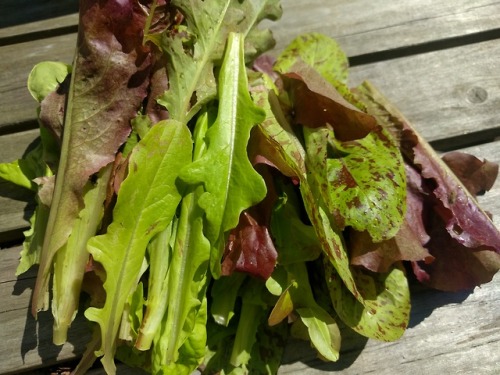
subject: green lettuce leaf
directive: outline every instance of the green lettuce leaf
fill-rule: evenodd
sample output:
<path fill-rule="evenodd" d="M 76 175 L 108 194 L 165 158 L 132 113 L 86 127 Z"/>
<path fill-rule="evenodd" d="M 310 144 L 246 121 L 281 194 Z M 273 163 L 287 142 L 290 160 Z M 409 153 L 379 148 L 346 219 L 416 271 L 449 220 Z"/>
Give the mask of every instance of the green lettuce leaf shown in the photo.
<path fill-rule="evenodd" d="M 356 282 L 363 298 L 363 303 L 354 298 L 352 294 L 346 287 L 329 261 L 325 260 L 324 264 L 326 279 L 332 303 L 338 316 L 350 327 L 364 336 L 384 341 L 393 341 L 401 337 L 408 325 L 411 304 L 408 283 L 402 264 L 398 262 L 388 273 L 374 273 L 358 268 L 354 269 Z"/>
<path fill-rule="evenodd" d="M 155 350 L 163 354 L 160 360 L 155 364 L 163 367 L 172 363 L 177 363 L 180 358 L 181 348 L 193 334 L 200 334 L 201 327 L 197 327 L 198 311 L 202 305 L 205 297 L 208 280 L 207 272 L 210 256 L 210 243 L 203 234 L 204 220 L 203 211 L 198 204 L 198 200 L 203 193 L 203 185 L 193 185 L 188 187 L 185 195 L 182 199 L 168 275 L 167 313 L 160 333 L 155 340 Z M 211 119 L 208 111 L 204 111 L 198 119 L 194 133 L 195 143 L 193 157 L 194 163 L 205 154 L 206 146 L 203 139 Z M 196 343 L 201 345 L 200 338 L 196 338 Z"/>
<path fill-rule="evenodd" d="M 200 0 L 173 0 L 172 4 L 180 9 L 186 21 L 186 26 L 181 26 L 173 32 L 164 34 L 161 40 L 161 47 L 169 58 L 168 70 L 169 88 L 157 101 L 167 108 L 172 118 L 184 122 L 193 117 L 203 105 L 217 96 L 216 80 L 214 76 L 214 66 L 219 64 L 223 56 L 227 38 L 231 32 L 242 34 L 243 38 L 253 29 L 255 24 L 266 18 L 277 19 L 281 14 L 281 9 L 277 0 L 248 0 L 244 1 L 230 0 L 220 0 L 208 2 Z M 245 46 L 247 51 L 259 51 L 272 45 L 270 32 L 265 32 L 258 35 L 252 32 L 252 38 L 248 40 Z M 250 41 L 254 41 L 253 49 Z"/>
<path fill-rule="evenodd" d="M 122 184 L 113 214 L 113 221 L 109 226 L 106 234 L 91 238 L 88 243 L 88 249 L 96 261 L 102 264 L 106 272 L 104 287 L 106 291 L 106 300 L 103 308 L 89 308 L 85 313 L 85 317 L 100 324 L 102 335 L 102 343 L 98 355 L 104 355 L 102 362 L 107 372 L 114 373 L 115 367 L 113 360 L 119 324 L 125 303 L 130 293 L 134 292 L 145 254 L 147 245 L 153 236 L 166 228 L 172 219 L 181 199 L 176 183 L 179 171 L 191 161 L 192 150 L 190 133 L 186 125 L 172 120 L 161 122 L 152 127 L 144 139 L 139 142 L 132 153 L 129 164 L 129 174 Z"/>
<path fill-rule="evenodd" d="M 59 86 L 71 72 L 73 66 L 58 62 L 47 61 L 36 64 L 31 71 L 29 75 L 27 84 L 29 92 L 36 101 L 41 102 L 52 92 L 56 90 Z"/>
<path fill-rule="evenodd" d="M 206 214 L 206 222 L 205 233 L 213 248 L 210 261 L 212 274 L 217 278 L 220 274 L 220 262 L 224 249 L 225 233 L 234 228 L 238 223 L 241 212 L 245 209 L 254 205 L 263 199 L 266 194 L 266 187 L 263 179 L 253 168 L 248 158 L 246 149 L 252 127 L 264 119 L 264 112 L 253 103 L 248 92 L 248 85 L 243 54 L 243 37 L 238 34 L 229 34 L 228 45 L 219 77 L 219 102 L 218 115 L 215 122 L 206 132 L 207 151 L 200 159 L 195 161 L 182 171 L 181 178 L 189 184 L 203 184 L 206 191 L 200 196 L 199 204 Z"/>
<path fill-rule="evenodd" d="M 108 165 L 99 174 L 96 184 L 89 183 L 84 189 L 84 201 L 85 207 L 81 210 L 66 244 L 54 256 L 52 312 L 54 318 L 53 335 L 53 340 L 56 345 L 61 345 L 66 342 L 68 329 L 75 317 L 78 310 L 82 282 L 89 257 L 87 250 L 87 241 L 95 235 L 102 218 L 104 210 L 104 202 L 112 166 Z"/>
<path fill-rule="evenodd" d="M 389 134 L 381 126 L 375 129 L 362 139 L 343 142 L 336 139 L 333 130 L 326 128 L 312 129 L 304 128 L 304 135 L 308 159 L 308 169 L 313 171 L 317 179 L 316 183 L 325 187 L 318 190 L 321 194 L 329 215 L 334 218 L 336 228 L 343 230 L 347 225 L 359 231 L 367 231 L 376 243 L 394 237 L 403 222 L 406 210 L 406 180 L 402 157 L 396 145 Z"/>

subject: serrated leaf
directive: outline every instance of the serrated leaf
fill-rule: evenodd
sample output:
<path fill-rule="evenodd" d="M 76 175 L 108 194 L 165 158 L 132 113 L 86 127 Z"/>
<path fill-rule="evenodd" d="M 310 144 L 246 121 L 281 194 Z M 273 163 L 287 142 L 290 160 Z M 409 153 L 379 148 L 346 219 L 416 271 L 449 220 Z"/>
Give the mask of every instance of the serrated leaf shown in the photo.
<path fill-rule="evenodd" d="M 88 248 L 94 259 L 102 265 L 107 273 L 104 287 L 106 291 L 106 300 L 103 308 L 89 308 L 85 313 L 86 317 L 100 325 L 102 334 L 102 343 L 98 355 L 104 355 L 102 361 L 106 371 L 113 373 L 115 368 L 113 358 L 121 315 L 128 296 L 135 289 L 137 276 L 140 272 L 147 245 L 152 237 L 167 227 L 173 216 L 181 199 L 176 183 L 179 171 L 192 160 L 191 135 L 186 125 L 172 120 L 159 123 L 152 127 L 144 139 L 139 142 L 132 153 L 129 165 L 129 174 L 122 184 L 113 214 L 113 221 L 108 228 L 108 233 L 89 239 Z"/>
<path fill-rule="evenodd" d="M 253 168 L 248 158 L 246 149 L 252 127 L 264 119 L 264 114 L 261 109 L 254 105 L 250 98 L 243 54 L 243 36 L 236 34 L 229 34 L 228 45 L 219 77 L 219 102 L 218 115 L 215 122 L 206 132 L 207 151 L 202 157 L 191 164 L 181 173 L 181 178 L 189 184 L 204 184 L 205 190 L 199 200 L 199 204 L 206 214 L 206 222 L 205 233 L 215 249 L 211 256 L 211 267 L 213 275 L 217 278 L 220 273 L 220 260 L 222 256 L 225 233 L 234 228 L 238 223 L 241 212 L 245 209 L 254 205 L 263 199 L 266 194 L 266 187 L 263 179 Z"/>
<path fill-rule="evenodd" d="M 192 0 L 188 1 L 174 0 L 172 4 L 180 9 L 186 21 L 186 27 L 163 35 L 161 43 L 162 48 L 169 58 L 168 72 L 169 80 L 169 89 L 159 99 L 159 103 L 165 106 L 169 111 L 171 118 L 184 122 L 193 117 L 202 105 L 215 98 L 217 93 L 216 82 L 213 71 L 215 65 L 219 64 L 223 56 L 227 38 L 230 33 L 238 33 L 245 37 L 253 28 L 255 24 L 266 18 L 277 19 L 281 14 L 281 9 L 277 0 L 248 0 L 244 1 L 228 0 L 212 1 Z M 256 51 L 261 50 L 263 46 L 269 46 L 270 33 L 254 38 Z"/>

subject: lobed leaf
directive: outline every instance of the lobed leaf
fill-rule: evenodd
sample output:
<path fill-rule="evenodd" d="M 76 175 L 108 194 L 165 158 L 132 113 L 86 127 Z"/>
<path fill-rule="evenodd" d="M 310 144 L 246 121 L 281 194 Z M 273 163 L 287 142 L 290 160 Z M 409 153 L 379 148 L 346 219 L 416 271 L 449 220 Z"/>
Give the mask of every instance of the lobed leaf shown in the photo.
<path fill-rule="evenodd" d="M 128 176 L 121 185 L 113 215 L 113 221 L 109 226 L 106 234 L 94 237 L 88 241 L 88 248 L 94 259 L 104 267 L 106 274 L 104 285 L 106 292 L 106 300 L 103 308 L 89 308 L 85 313 L 85 317 L 100 324 L 102 345 L 97 355 L 104 355 L 102 362 L 107 372 L 114 372 L 113 358 L 120 320 L 126 300 L 135 289 L 137 277 L 141 269 L 147 245 L 153 236 L 165 229 L 173 217 L 181 198 L 176 183 L 179 171 L 191 161 L 191 135 L 186 125 L 171 120 L 156 124 L 133 150 L 130 160 Z"/>
<path fill-rule="evenodd" d="M 266 188 L 263 179 L 253 168 L 248 158 L 246 149 L 252 127 L 264 119 L 264 114 L 250 99 L 243 56 L 243 36 L 236 34 L 229 34 L 228 45 L 219 77 L 219 105 L 217 118 L 215 122 L 206 132 L 207 151 L 201 158 L 195 161 L 182 171 L 181 178 L 189 184 L 198 184 L 203 183 L 206 191 L 200 196 L 199 204 L 206 214 L 206 222 L 205 233 L 214 248 L 211 257 L 211 266 L 212 274 L 217 278 L 220 274 L 220 262 L 227 232 L 237 226 L 241 212 L 245 209 L 254 205 L 263 199 L 266 194 Z"/>

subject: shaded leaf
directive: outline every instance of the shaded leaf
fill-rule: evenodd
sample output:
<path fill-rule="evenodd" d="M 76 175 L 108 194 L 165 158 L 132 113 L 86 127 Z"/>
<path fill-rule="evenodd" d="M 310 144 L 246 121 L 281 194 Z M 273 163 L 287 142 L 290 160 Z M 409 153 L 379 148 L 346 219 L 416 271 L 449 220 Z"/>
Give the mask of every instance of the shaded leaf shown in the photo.
<path fill-rule="evenodd" d="M 327 126 L 327 124 L 333 128 L 336 138 L 342 141 L 348 141 L 363 138 L 378 125 L 375 118 L 361 111 L 349 102 L 327 81 L 312 67 L 298 59 L 283 75 L 284 78 L 293 99 L 293 106 L 295 114 L 295 122 L 304 126 L 314 128 Z"/>
<path fill-rule="evenodd" d="M 499 168 L 498 164 L 485 160 L 481 160 L 474 156 L 463 152 L 456 151 L 445 154 L 442 159 L 451 170 L 460 180 L 471 194 L 475 196 L 485 192 L 491 189 L 498 175 Z"/>

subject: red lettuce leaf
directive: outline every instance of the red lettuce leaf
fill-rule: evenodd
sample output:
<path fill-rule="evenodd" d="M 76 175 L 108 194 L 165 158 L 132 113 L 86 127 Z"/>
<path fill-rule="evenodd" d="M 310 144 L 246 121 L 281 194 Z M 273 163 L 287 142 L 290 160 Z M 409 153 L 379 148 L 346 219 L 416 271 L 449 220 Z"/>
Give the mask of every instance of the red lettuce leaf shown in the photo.
<path fill-rule="evenodd" d="M 498 175 L 499 168 L 498 164 L 485 160 L 481 160 L 474 156 L 460 151 L 456 151 L 445 154 L 442 159 L 452 171 L 460 180 L 471 194 L 475 196 L 482 194 L 492 188 Z"/>
<path fill-rule="evenodd" d="M 96 173 L 103 167 L 113 161 L 118 148 L 124 143 L 130 132 L 130 121 L 136 114 L 147 94 L 151 64 L 149 48 L 143 45 L 143 31 L 147 16 L 138 2 L 130 0 L 121 1 L 113 0 L 104 2 L 95 0 L 81 0 L 80 5 L 80 14 L 77 50 L 72 70 L 71 80 L 65 112 L 63 135 L 60 160 L 56 176 L 56 183 L 33 298 L 32 311 L 35 316 L 39 310 L 48 308 L 47 294 L 52 260 L 56 252 L 65 244 L 82 205 L 82 191 L 90 176 Z"/>
<path fill-rule="evenodd" d="M 441 290 L 452 291 L 471 288 L 491 280 L 500 267 L 500 233 L 489 217 L 479 206 L 474 196 L 491 185 L 496 169 L 494 165 L 468 161 L 471 165 L 462 165 L 460 175 L 469 174 L 464 184 L 459 179 L 414 129 L 399 111 L 395 108 L 370 84 L 366 83 L 357 89 L 360 100 L 366 105 L 368 112 L 374 115 L 382 125 L 391 131 L 400 142 L 400 148 L 405 157 L 408 186 L 408 212 L 406 222 L 413 232 L 416 240 L 435 258 L 433 262 L 418 261 L 412 263 L 417 279 L 427 285 Z M 461 165 L 460 161 L 452 160 L 452 164 Z M 473 191 L 467 191 L 466 185 Z"/>
<path fill-rule="evenodd" d="M 295 117 L 295 121 L 302 125 L 313 128 L 322 127 L 328 124 L 333 128 L 336 138 L 341 141 L 349 141 L 363 138 L 378 125 L 375 118 L 361 111 L 350 103 L 313 68 L 300 60 L 298 60 L 283 76 L 286 85 L 288 85 L 289 91 L 293 97 Z"/>
<path fill-rule="evenodd" d="M 226 246 L 226 253 L 221 268 L 221 273 L 226 276 L 235 271 L 248 273 L 266 280 L 270 277 L 274 269 L 277 258 L 277 253 L 270 235 L 267 226 L 261 225 L 247 212 L 243 212 L 241 216 L 237 227 L 231 231 Z"/>

